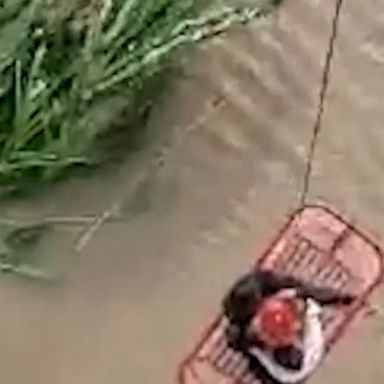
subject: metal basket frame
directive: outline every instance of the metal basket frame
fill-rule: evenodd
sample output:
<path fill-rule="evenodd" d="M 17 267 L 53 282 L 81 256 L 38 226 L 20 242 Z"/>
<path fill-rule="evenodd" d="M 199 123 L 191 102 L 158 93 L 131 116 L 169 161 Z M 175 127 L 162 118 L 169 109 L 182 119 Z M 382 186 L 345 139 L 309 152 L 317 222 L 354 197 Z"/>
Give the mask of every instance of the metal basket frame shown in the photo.
<path fill-rule="evenodd" d="M 361 309 L 365 306 L 368 298 L 374 289 L 381 283 L 384 267 L 383 251 L 373 240 L 333 210 L 325 205 L 308 205 L 297 210 L 292 214 L 273 240 L 252 268 L 257 270 L 262 269 L 280 270 L 293 275 L 302 268 L 304 273 L 306 268 L 315 265 L 311 273 L 322 277 L 327 281 L 333 281 L 335 287 L 340 289 L 345 288 L 356 279 L 351 274 L 351 270 L 344 265 L 345 261 L 334 256 L 339 252 L 344 256 L 347 251 L 343 252 L 342 248 L 352 236 L 371 249 L 370 256 L 377 269 L 370 274 L 365 286 L 358 294 L 358 299 L 355 304 L 342 312 L 328 314 L 325 320 L 326 326 L 327 348 L 328 352 L 334 343 L 343 335 L 350 323 Z M 221 313 L 205 329 L 196 345 L 179 366 L 177 379 L 179 384 L 191 384 L 186 378 L 187 373 L 194 378 L 192 382 L 196 384 L 204 384 L 204 381 L 195 370 L 194 363 L 199 362 L 204 362 L 221 374 L 231 380 L 231 384 L 255 384 L 259 381 L 248 371 L 242 357 L 227 346 L 222 332 L 225 326 L 225 319 Z M 328 218 L 333 218 L 334 222 L 340 226 L 340 232 L 329 245 L 328 249 L 323 249 L 305 236 L 300 225 L 306 214 L 316 211 Z M 280 243 L 285 243 L 280 251 L 276 251 Z M 327 230 L 325 225 L 321 230 Z"/>

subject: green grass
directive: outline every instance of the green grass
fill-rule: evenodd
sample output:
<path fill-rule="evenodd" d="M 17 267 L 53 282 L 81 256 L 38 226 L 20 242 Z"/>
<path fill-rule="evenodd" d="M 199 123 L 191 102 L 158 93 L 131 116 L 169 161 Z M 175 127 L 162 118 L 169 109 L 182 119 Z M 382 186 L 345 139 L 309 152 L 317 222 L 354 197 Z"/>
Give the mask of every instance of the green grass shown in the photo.
<path fill-rule="evenodd" d="M 142 110 L 138 102 L 149 105 L 148 100 L 153 94 L 153 80 L 160 76 L 181 49 L 191 44 L 227 29 L 231 24 L 248 20 L 267 10 L 266 4 L 252 8 L 217 5 L 208 9 L 201 0 L 75 0 L 63 2 L 56 0 L 8 0 L 0 11 L 0 102 L 0 186 L 3 193 L 21 189 L 31 183 L 35 185 L 55 179 L 74 167 L 98 164 L 100 152 L 94 150 L 99 137 L 108 129 L 108 115 L 103 126 L 93 120 L 94 112 L 101 109 L 114 97 L 120 97 L 127 107 L 133 106 L 138 113 Z M 137 124 L 126 124 L 127 137 L 130 129 L 137 129 Z M 3 49 L 1 40 L 13 42 Z"/>

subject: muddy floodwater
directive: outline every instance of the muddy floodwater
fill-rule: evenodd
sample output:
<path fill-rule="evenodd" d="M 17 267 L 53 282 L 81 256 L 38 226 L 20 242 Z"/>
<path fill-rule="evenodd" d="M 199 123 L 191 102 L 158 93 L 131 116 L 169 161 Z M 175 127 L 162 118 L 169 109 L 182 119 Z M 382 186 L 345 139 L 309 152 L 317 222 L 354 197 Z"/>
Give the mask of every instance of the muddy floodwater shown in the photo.
<path fill-rule="evenodd" d="M 194 341 L 200 329 L 216 310 L 221 296 L 234 279 L 266 245 L 289 211 L 297 205 L 317 101 L 323 60 L 330 32 L 334 1 L 288 0 L 274 17 L 216 39 L 201 49 L 187 65 L 186 75 L 175 84 L 163 107 L 156 111 L 148 134 L 151 138 L 143 150 L 131 155 L 126 162 L 83 179 L 72 180 L 30 200 L 10 202 L 1 208 L 4 215 L 20 217 L 63 216 L 92 216 L 112 212 L 112 220 L 105 222 L 76 250 L 86 225 L 58 226 L 43 249 L 45 253 L 64 263 L 66 272 L 58 285 L 41 285 L 6 276 L 0 278 L 0 363 L 1 381 L 8 384 L 103 384 L 120 383 L 161 384 L 174 383 L 177 364 Z M 322 200 L 342 210 L 373 235 L 384 240 L 384 31 L 384 0 L 346 0 L 342 13 L 323 125 L 319 139 L 309 193 L 312 201 Z M 381 383 L 384 379 L 382 359 L 384 348 L 384 313 L 357 322 L 314 378 L 313 383 Z M 372 305 L 379 307 L 384 304 L 380 291 L 372 299 Z"/>

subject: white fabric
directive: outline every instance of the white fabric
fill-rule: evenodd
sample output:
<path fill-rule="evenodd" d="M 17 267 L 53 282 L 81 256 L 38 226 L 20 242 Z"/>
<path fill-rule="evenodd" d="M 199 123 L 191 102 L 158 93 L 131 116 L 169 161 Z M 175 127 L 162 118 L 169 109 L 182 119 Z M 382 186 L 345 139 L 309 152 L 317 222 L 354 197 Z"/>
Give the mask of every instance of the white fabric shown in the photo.
<path fill-rule="evenodd" d="M 308 377 L 317 367 L 323 358 L 325 351 L 325 343 L 324 334 L 321 321 L 321 317 L 322 309 L 318 303 L 311 299 L 307 299 L 306 304 L 305 323 L 304 328 L 303 347 L 303 363 L 300 370 L 293 370 L 285 368 L 276 362 L 272 355 L 255 347 L 250 349 L 250 353 L 254 355 L 265 368 L 272 377 L 282 383 L 297 383 Z"/>

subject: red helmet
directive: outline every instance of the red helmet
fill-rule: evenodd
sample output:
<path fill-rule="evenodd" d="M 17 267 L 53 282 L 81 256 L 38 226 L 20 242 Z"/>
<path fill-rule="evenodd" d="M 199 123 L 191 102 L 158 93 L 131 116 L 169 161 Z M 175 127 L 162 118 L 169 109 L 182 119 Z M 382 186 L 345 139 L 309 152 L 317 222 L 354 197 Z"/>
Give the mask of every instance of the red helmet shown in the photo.
<path fill-rule="evenodd" d="M 254 320 L 251 325 L 254 330 L 261 340 L 271 347 L 282 347 L 292 345 L 297 339 L 299 330 L 302 328 L 303 318 L 297 299 L 291 298 L 272 297 L 264 300 L 258 308 Z"/>

